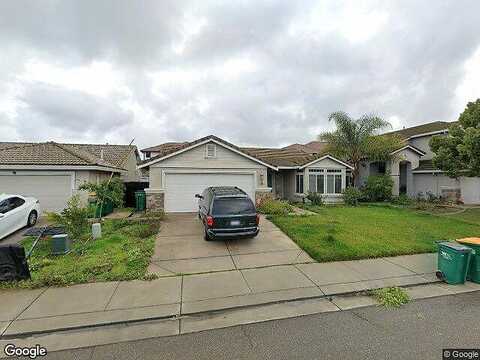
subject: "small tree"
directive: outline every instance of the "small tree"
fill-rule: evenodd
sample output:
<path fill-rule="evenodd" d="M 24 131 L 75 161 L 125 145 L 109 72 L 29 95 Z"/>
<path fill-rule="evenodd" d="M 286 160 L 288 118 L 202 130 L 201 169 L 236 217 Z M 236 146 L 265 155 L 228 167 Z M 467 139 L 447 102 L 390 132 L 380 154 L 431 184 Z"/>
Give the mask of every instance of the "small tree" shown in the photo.
<path fill-rule="evenodd" d="M 473 102 L 469 102 L 465 110 L 459 117 L 458 123 L 449 127 L 449 132 L 447 136 L 434 136 L 430 141 L 430 146 L 435 155 L 432 161 L 436 167 L 446 172 L 448 176 L 452 177 L 467 176 L 471 177 L 480 176 L 480 98 Z"/>
<path fill-rule="evenodd" d="M 335 112 L 329 115 L 329 121 L 334 121 L 336 126 L 336 130 L 332 132 L 326 132 L 320 135 L 319 138 L 329 143 L 329 150 L 336 156 L 349 162 L 353 167 L 352 174 L 354 187 L 356 185 L 359 174 L 361 161 L 368 159 L 372 161 L 385 161 L 389 159 L 393 151 L 401 147 L 402 141 L 399 137 L 391 135 L 386 135 L 378 136 L 377 132 L 391 125 L 388 122 L 375 115 L 363 115 L 358 119 L 354 119 L 344 112 Z"/>
<path fill-rule="evenodd" d="M 115 206 L 119 207 L 123 206 L 125 188 L 124 184 L 119 177 L 113 177 L 98 183 L 85 183 L 80 186 L 79 189 L 88 191 L 96 193 L 97 203 L 97 207 L 100 206 L 100 215 L 102 212 L 103 206 L 107 201 L 111 201 Z"/>
<path fill-rule="evenodd" d="M 47 214 L 49 221 L 62 226 L 66 229 L 65 230 L 71 239 L 77 240 L 81 238 L 83 234 L 87 232 L 88 228 L 88 209 L 82 205 L 78 194 L 71 197 L 67 204 L 67 207 L 59 214 L 51 212 Z"/>

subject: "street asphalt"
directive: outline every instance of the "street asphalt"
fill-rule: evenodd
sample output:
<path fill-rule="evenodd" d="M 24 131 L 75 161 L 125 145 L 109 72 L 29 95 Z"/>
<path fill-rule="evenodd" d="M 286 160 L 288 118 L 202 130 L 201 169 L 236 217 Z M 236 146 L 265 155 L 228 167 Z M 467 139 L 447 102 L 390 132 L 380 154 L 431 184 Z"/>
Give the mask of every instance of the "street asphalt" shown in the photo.
<path fill-rule="evenodd" d="M 376 306 L 360 308 L 353 310 L 319 314 L 220 329 L 184 335 L 151 339 L 86 348 L 82 349 L 49 353 L 47 358 L 67 360 L 72 359 L 84 360 L 100 359 L 104 360 L 157 359 L 276 359 L 442 359 L 442 348 L 480 348 L 480 292 L 468 293 L 414 301 L 398 309 L 388 309 Z"/>

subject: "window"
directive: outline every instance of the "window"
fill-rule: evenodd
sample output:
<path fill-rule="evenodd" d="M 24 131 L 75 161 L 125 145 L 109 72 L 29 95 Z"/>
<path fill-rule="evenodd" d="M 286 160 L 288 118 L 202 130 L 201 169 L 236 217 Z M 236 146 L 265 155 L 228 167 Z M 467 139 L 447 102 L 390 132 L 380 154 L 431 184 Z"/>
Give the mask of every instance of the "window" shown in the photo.
<path fill-rule="evenodd" d="M 216 156 L 216 145 L 212 143 L 210 143 L 206 145 L 206 158 L 215 158 Z"/>
<path fill-rule="evenodd" d="M 323 194 L 325 189 L 324 182 L 324 169 L 311 169 L 309 172 L 309 191 L 312 192 Z"/>
<path fill-rule="evenodd" d="M 10 207 L 9 204 L 10 204 L 9 199 L 3 200 L 5 201 L 0 202 L 0 214 L 4 214 L 8 212 Z"/>
<path fill-rule="evenodd" d="M 145 152 L 145 158 L 147 159 L 151 158 L 151 152 Z"/>
<path fill-rule="evenodd" d="M 12 197 L 1 202 L 0 205 L 0 213 L 4 214 L 17 208 L 21 206 L 26 202 L 22 199 L 18 197 Z"/>
<path fill-rule="evenodd" d="M 353 180 L 352 173 L 351 171 L 347 171 L 346 174 L 346 187 L 353 187 Z"/>
<path fill-rule="evenodd" d="M 342 169 L 309 169 L 309 191 L 318 193 L 323 194 L 341 194 L 342 190 Z"/>
<path fill-rule="evenodd" d="M 273 188 L 273 176 L 272 172 L 268 171 L 267 172 L 267 187 L 271 188 L 272 186 Z"/>
<path fill-rule="evenodd" d="M 298 173 L 300 174 L 296 174 L 295 192 L 299 194 L 303 194 L 304 192 L 304 177 L 303 173 Z"/>
<path fill-rule="evenodd" d="M 252 201 L 248 198 L 226 198 L 214 199 L 212 211 L 212 215 L 236 215 L 251 214 L 255 213 L 255 208 Z"/>

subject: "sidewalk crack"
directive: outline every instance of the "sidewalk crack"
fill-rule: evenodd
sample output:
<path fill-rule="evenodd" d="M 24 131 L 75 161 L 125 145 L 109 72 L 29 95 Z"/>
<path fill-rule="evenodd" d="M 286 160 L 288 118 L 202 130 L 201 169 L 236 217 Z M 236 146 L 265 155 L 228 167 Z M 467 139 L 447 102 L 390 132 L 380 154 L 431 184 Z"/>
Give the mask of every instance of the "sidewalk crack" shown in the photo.
<path fill-rule="evenodd" d="M 0 337 L 4 335 L 7 331 L 10 326 L 27 310 L 41 297 L 49 288 L 48 286 L 47 288 L 40 292 L 38 296 L 34 297 L 36 298 L 32 300 L 28 306 L 27 306 L 12 320 L 10 322 L 4 330 L 0 335 Z"/>
<path fill-rule="evenodd" d="M 105 306 L 104 311 L 106 311 L 113 298 L 113 297 L 117 291 L 118 288 L 120 284 L 120 281 L 118 281 L 116 286 L 106 305 Z"/>

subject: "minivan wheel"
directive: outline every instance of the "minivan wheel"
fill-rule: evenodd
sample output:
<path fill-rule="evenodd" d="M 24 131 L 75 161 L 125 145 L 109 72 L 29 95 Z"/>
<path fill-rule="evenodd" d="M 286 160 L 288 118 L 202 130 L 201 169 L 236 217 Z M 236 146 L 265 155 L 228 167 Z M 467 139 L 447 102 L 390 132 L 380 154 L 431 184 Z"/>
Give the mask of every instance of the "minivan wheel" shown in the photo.
<path fill-rule="evenodd" d="M 204 235 L 204 239 L 207 241 L 212 241 L 212 239 L 208 234 L 207 230 L 205 228 Z"/>
<path fill-rule="evenodd" d="M 28 217 L 27 224 L 27 226 L 31 227 L 35 225 L 38 219 L 38 215 L 36 211 L 34 210 L 32 211 L 31 211 Z"/>

